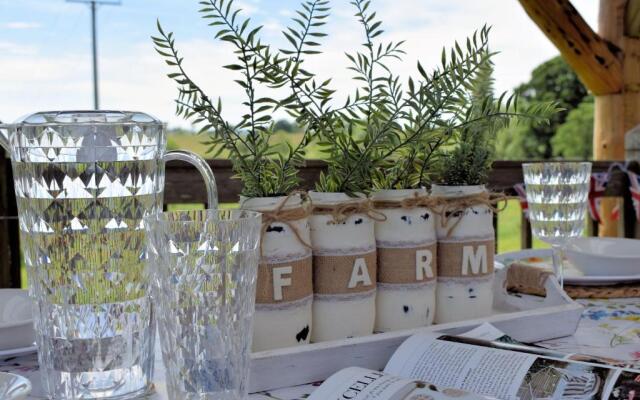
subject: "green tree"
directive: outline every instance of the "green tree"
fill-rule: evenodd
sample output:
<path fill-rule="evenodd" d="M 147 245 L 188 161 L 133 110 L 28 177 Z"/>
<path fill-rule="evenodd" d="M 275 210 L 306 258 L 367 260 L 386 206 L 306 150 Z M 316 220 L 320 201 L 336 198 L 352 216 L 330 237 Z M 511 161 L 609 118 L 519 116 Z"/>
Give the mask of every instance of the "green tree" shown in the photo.
<path fill-rule="evenodd" d="M 535 152 L 535 147 L 538 146 L 537 140 L 530 134 L 531 128 L 526 125 L 523 124 L 515 126 L 511 126 L 504 128 L 498 132 L 496 140 L 496 150 L 497 158 L 501 160 L 520 160 L 532 158 L 531 154 Z"/>
<path fill-rule="evenodd" d="M 554 100 L 534 102 L 525 102 L 526 108 L 532 112 L 528 115 L 512 118 L 505 124 L 490 120 L 486 120 L 462 130 L 458 134 L 457 143 L 454 147 L 445 149 L 445 156 L 442 161 L 439 181 L 451 185 L 478 185 L 487 183 L 493 162 L 496 157 L 498 134 L 502 129 L 508 128 L 513 130 L 524 129 L 528 130 L 539 125 L 546 125 L 559 110 Z M 475 108 L 472 112 L 472 116 L 486 106 L 484 102 L 496 102 L 497 99 L 494 94 L 493 64 L 489 59 L 485 64 L 481 65 L 471 82 L 470 96 Z M 513 149 L 517 151 L 525 148 L 524 143 L 518 143 L 518 147 Z"/>
<path fill-rule="evenodd" d="M 594 105 L 592 97 L 588 97 L 575 109 L 570 111 L 566 119 L 565 123 L 559 126 L 554 137 L 552 139 L 553 155 L 557 157 L 580 159 L 591 159 L 593 139 L 592 141 L 594 118 Z"/>
<path fill-rule="evenodd" d="M 516 90 L 521 95 L 521 99 L 529 103 L 556 101 L 558 106 L 564 110 L 555 114 L 548 125 L 509 127 L 502 130 L 498 136 L 498 157 L 504 159 L 527 158 L 546 159 L 551 158 L 554 154 L 552 147 L 552 138 L 559 126 L 565 122 L 570 111 L 576 108 L 588 94 L 587 90 L 579 80 L 577 76 L 559 55 L 535 68 L 529 81 L 519 86 Z"/>
<path fill-rule="evenodd" d="M 291 121 L 287 119 L 279 119 L 274 125 L 274 131 L 284 131 L 288 133 L 294 133 L 299 130 L 299 129 L 295 123 L 295 122 Z"/>

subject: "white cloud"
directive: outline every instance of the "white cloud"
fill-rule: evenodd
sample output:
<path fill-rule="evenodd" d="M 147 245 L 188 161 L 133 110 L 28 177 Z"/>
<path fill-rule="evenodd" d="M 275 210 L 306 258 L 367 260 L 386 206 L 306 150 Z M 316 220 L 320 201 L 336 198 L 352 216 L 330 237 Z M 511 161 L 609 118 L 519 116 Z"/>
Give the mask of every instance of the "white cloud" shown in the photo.
<path fill-rule="evenodd" d="M 405 0 L 399 1 L 388 0 L 377 2 L 378 16 L 384 18 L 383 27 L 387 33 L 379 37 L 384 41 L 406 40 L 403 48 L 407 53 L 402 62 L 393 64 L 395 72 L 405 77 L 416 74 L 416 66 L 418 59 L 427 68 L 439 64 L 442 46 L 451 47 L 456 39 L 461 41 L 485 24 L 492 26 L 490 37 L 491 48 L 499 53 L 494 57 L 496 86 L 497 91 L 511 90 L 520 83 L 528 80 L 534 67 L 559 53 L 552 44 L 529 18 L 517 1 L 493 0 L 473 1 L 463 0 L 452 0 L 445 2 L 438 0 Z M 333 86 L 340 89 L 352 86 L 351 74 L 344 70 L 348 62 L 344 54 L 345 50 L 351 52 L 363 42 L 363 33 L 348 7 L 341 7 L 332 13 L 332 18 L 325 30 L 331 34 L 323 47 L 323 54 L 309 59 L 312 69 L 321 77 L 333 77 Z M 597 6 L 588 0 L 574 0 L 575 5 L 589 23 L 594 27 L 597 19 Z"/>
<path fill-rule="evenodd" d="M 236 7 L 240 9 L 242 9 L 242 13 L 246 15 L 250 15 L 255 14 L 259 11 L 258 5 L 252 4 L 245 2 L 237 2 L 235 6 Z"/>
<path fill-rule="evenodd" d="M 404 48 L 407 52 L 404 62 L 395 64 L 400 75 L 415 74 L 416 59 L 420 59 L 425 67 L 433 66 L 438 62 L 442 46 L 450 46 L 455 39 L 462 40 L 485 22 L 493 26 L 491 37 L 493 49 L 501 52 L 496 57 L 496 90 L 507 90 L 528 79 L 533 67 L 558 53 L 514 0 L 486 0 L 473 2 L 466 0 L 380 0 L 375 3 L 379 15 L 384 17 L 386 33 L 382 40 L 407 40 Z M 12 42 L 0 41 L 0 88 L 0 119 L 11 120 L 29 112 L 48 109 L 91 108 L 92 101 L 90 54 L 61 52 L 48 57 L 39 54 L 37 48 L 20 46 Z M 165 76 L 170 70 L 147 42 L 120 45 L 116 53 L 102 52 L 100 56 L 100 76 L 101 104 L 103 108 L 132 109 L 149 112 L 173 125 L 188 125 L 174 114 L 175 84 Z M 223 113 L 232 121 L 243 113 L 243 90 L 232 80 L 238 77 L 237 73 L 223 69 L 222 65 L 233 62 L 233 54 L 228 44 L 212 40 L 203 26 L 203 39 L 179 40 L 177 44 L 184 56 L 186 69 L 211 97 L 223 97 Z M 332 86 L 342 93 L 349 92 L 353 85 L 344 51 L 352 51 L 363 42 L 362 32 L 348 5 L 335 3 L 331 18 L 323 30 L 331 34 L 324 42 L 323 54 L 309 58 L 309 69 L 317 72 L 319 79 L 333 78 Z M 597 6 L 591 0 L 573 0 L 587 21 L 595 25 Z M 272 31 L 281 30 L 277 19 L 255 17 L 255 22 L 268 24 Z M 243 6 L 245 12 L 260 13 L 260 5 L 254 1 L 246 0 Z M 277 49 L 284 41 L 273 44 Z M 268 38 L 282 36 L 275 33 Z"/>
<path fill-rule="evenodd" d="M 40 24 L 36 22 L 35 22 L 14 21 L 16 22 L 9 22 L 3 25 L 2 27 L 6 29 L 18 30 L 31 29 L 35 29 L 40 28 Z"/>
<path fill-rule="evenodd" d="M 491 0 L 476 1 L 460 0 L 451 0 L 447 2 L 436 0 L 401 0 L 380 2 L 378 15 L 384 18 L 383 28 L 388 32 L 380 38 L 396 41 L 407 40 L 403 48 L 407 53 L 404 62 L 397 67 L 398 72 L 405 75 L 414 72 L 417 59 L 426 67 L 435 65 L 439 62 L 442 46 L 450 47 L 457 40 L 463 40 L 484 24 L 491 25 L 490 43 L 493 50 L 500 52 L 494 59 L 496 66 L 496 89 L 500 91 L 509 90 L 528 79 L 533 68 L 542 62 L 558 54 L 555 48 L 526 14 L 517 1 Z M 344 20 L 337 27 L 335 22 L 331 28 L 331 40 L 328 53 L 335 52 L 336 48 L 345 49 L 353 48 L 355 42 L 362 40 L 361 30 L 355 23 Z M 574 2 L 588 22 L 595 26 L 597 6 L 586 0 L 579 0 Z"/>
<path fill-rule="evenodd" d="M 4 69 L 4 62 L 11 62 L 11 56 L 18 56 L 35 55 L 37 52 L 37 48 L 33 46 L 25 46 L 17 43 L 6 41 L 0 41 L 0 55 L 1 53 L 0 60 Z"/>
<path fill-rule="evenodd" d="M 103 108 L 131 109 L 149 112 L 173 125 L 185 126 L 189 124 L 174 115 L 176 91 L 176 84 L 165 75 L 173 71 L 147 43 L 135 46 L 135 60 L 129 54 L 104 56 L 101 65 L 101 96 Z M 234 57 L 229 44 L 208 40 L 197 39 L 176 43 L 185 61 L 185 69 L 192 79 L 212 98 L 222 97 L 224 116 L 233 121 L 246 111 L 241 104 L 244 100 L 242 88 L 232 80 L 239 79 L 239 73 L 222 68 L 223 65 L 234 62 Z"/>
<path fill-rule="evenodd" d="M 277 34 L 283 31 L 284 27 L 282 26 L 278 20 L 271 18 L 267 20 L 262 24 L 265 31 L 266 32 L 273 34 Z"/>

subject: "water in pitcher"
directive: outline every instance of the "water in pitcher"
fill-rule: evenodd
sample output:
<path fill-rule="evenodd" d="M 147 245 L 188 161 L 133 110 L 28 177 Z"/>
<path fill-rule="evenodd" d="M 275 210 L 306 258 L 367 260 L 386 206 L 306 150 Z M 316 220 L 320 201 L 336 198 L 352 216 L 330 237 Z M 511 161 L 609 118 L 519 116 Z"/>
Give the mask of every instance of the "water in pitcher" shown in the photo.
<path fill-rule="evenodd" d="M 13 124 L 0 124 L 0 145 L 11 154 L 23 253 L 27 268 L 30 294 L 34 304 L 34 315 L 40 367 L 46 396 L 55 399 L 121 399 L 135 397 L 150 386 L 152 377 L 154 330 L 152 322 L 153 308 L 150 299 L 145 230 L 143 217 L 162 210 L 165 161 L 179 160 L 192 164 L 204 177 L 210 207 L 217 207 L 215 179 L 204 159 L 185 151 L 166 152 L 166 138 L 162 122 L 148 114 L 125 111 L 71 111 L 34 112 Z"/>
<path fill-rule="evenodd" d="M 146 390 L 152 375 L 154 329 L 150 322 L 152 309 L 147 289 L 145 239 L 142 217 L 162 207 L 162 181 L 157 175 L 163 173 L 156 158 L 143 160 L 76 162 L 13 162 L 25 263 L 27 267 L 31 292 L 34 298 L 41 370 L 46 391 L 64 398 L 95 398 L 129 396 Z"/>

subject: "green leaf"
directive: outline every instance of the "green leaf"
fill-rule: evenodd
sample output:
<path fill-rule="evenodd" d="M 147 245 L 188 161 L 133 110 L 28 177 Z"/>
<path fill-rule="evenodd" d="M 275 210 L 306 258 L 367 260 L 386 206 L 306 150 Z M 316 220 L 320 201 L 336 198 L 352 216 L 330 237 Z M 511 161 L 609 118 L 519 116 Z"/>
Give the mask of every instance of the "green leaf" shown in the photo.
<path fill-rule="evenodd" d="M 236 71 L 245 69 L 244 68 L 244 67 L 238 64 L 231 64 L 227 65 L 224 65 L 223 68 Z"/>

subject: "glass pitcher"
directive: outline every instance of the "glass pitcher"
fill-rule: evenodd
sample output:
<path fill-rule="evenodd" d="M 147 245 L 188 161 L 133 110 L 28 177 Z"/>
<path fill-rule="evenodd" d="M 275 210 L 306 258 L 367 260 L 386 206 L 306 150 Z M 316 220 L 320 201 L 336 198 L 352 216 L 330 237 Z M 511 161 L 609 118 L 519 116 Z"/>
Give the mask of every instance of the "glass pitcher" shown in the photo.
<path fill-rule="evenodd" d="M 22 248 L 27 269 L 30 293 L 33 300 L 39 362 L 45 391 L 53 399 L 110 398 L 130 398 L 145 392 L 150 386 L 153 368 L 154 330 L 148 284 L 143 216 L 162 211 L 164 182 L 164 163 L 173 159 L 192 163 L 206 179 L 209 207 L 217 208 L 217 193 L 212 171 L 200 157 L 185 151 L 167 152 L 164 126 L 160 121 L 144 113 L 113 111 L 63 111 L 32 114 L 14 124 L 1 126 L 0 142 L 11 154 L 18 209 Z"/>

